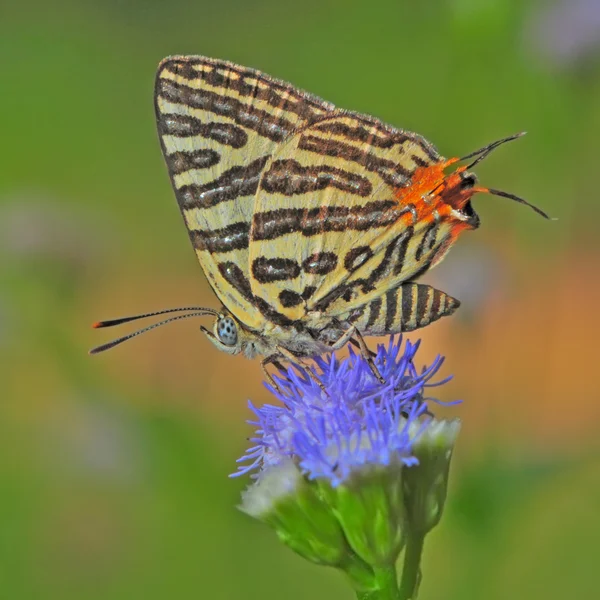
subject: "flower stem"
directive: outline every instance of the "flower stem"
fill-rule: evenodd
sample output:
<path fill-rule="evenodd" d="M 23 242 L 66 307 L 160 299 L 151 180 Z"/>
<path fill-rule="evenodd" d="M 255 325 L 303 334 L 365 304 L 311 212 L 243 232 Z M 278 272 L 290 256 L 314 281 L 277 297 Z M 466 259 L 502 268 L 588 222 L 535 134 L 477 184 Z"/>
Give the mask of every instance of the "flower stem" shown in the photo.
<path fill-rule="evenodd" d="M 408 537 L 404 556 L 404 560 L 401 583 L 398 598 L 401 600 L 413 600 L 417 597 L 418 589 L 421 577 L 420 563 L 424 542 L 424 534 L 412 532 Z"/>
<path fill-rule="evenodd" d="M 386 567 L 374 568 L 374 579 L 376 584 L 376 588 L 368 591 L 357 591 L 357 600 L 399 600 L 398 588 L 396 572 L 396 567 L 394 565 Z"/>

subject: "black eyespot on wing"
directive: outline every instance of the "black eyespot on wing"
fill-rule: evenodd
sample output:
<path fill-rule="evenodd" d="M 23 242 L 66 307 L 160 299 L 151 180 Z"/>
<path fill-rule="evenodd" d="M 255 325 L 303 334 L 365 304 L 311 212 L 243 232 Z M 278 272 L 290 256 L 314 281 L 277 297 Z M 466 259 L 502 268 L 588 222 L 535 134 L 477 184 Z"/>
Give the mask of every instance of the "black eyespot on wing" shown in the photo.
<path fill-rule="evenodd" d="M 279 281 L 291 280 L 299 276 L 301 271 L 300 266 L 297 262 L 291 259 L 283 258 L 273 258 L 269 259 L 264 257 L 257 257 L 252 264 L 252 274 L 259 283 L 269 283 Z"/>
<path fill-rule="evenodd" d="M 349 251 L 346 255 L 344 261 L 344 265 L 347 270 L 351 272 L 357 269 L 373 256 L 373 250 L 368 246 L 360 246 Z"/>
<path fill-rule="evenodd" d="M 301 294 L 290 290 L 283 290 L 279 295 L 279 299 L 283 307 L 289 308 L 303 304 L 304 300 Z"/>
<path fill-rule="evenodd" d="M 324 275 L 329 273 L 334 270 L 337 264 L 337 255 L 332 252 L 317 252 L 319 253 L 314 253 L 303 261 L 302 266 L 303 270 L 307 273 L 313 274 Z"/>

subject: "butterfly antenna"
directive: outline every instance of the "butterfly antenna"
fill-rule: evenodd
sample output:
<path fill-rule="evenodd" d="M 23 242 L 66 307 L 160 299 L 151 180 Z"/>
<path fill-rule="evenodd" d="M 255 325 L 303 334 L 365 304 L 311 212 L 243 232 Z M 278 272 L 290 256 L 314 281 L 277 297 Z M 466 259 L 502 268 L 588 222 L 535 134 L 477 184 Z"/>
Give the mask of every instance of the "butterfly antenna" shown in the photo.
<path fill-rule="evenodd" d="M 525 135 L 527 132 L 520 132 L 518 133 L 501 139 L 491 143 L 459 159 L 460 161 L 475 157 L 478 157 L 473 161 L 464 169 L 470 169 L 486 158 L 493 150 L 506 143 L 517 139 Z"/>
<path fill-rule="evenodd" d="M 191 317 L 205 316 L 213 313 L 205 310 L 201 312 L 189 313 L 187 314 L 174 316 L 129 334 L 96 347 L 90 350 L 89 354 L 93 355 L 110 349 L 124 342 L 165 324 L 179 320 Z"/>
<path fill-rule="evenodd" d="M 549 220 L 556 220 L 551 217 L 545 212 L 533 204 L 513 194 L 494 189 L 488 188 L 478 187 L 480 188 L 473 188 L 473 191 L 476 192 L 488 193 L 493 195 L 506 198 L 525 205 L 529 207 L 536 212 L 536 213 Z"/>
<path fill-rule="evenodd" d="M 101 328 L 110 327 L 130 322 L 136 320 L 161 315 L 174 312 L 187 312 L 194 311 L 201 312 L 204 314 L 216 316 L 218 315 L 217 311 L 208 308 L 200 307 L 182 307 L 180 308 L 167 309 L 159 311 L 137 315 L 101 321 L 96 322 L 91 326 L 96 329 Z"/>

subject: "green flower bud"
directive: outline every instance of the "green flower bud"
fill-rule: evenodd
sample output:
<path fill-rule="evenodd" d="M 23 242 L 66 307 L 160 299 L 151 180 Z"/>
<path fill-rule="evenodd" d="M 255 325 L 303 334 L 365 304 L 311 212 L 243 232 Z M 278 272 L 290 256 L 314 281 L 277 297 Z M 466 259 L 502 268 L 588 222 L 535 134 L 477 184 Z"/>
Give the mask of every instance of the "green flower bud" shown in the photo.
<path fill-rule="evenodd" d="M 318 480 L 323 494 L 340 524 L 351 548 L 360 558 L 372 567 L 377 567 L 394 565 L 405 542 L 406 516 L 403 493 L 403 473 L 407 470 L 398 460 L 390 465 L 366 465 L 355 470 L 343 484 L 333 487 L 328 480 Z"/>
<path fill-rule="evenodd" d="M 432 419 L 417 438 L 413 446 L 413 454 L 419 461 L 418 465 L 404 470 L 404 494 L 410 531 L 424 535 L 437 525 L 441 518 L 446 497 L 450 462 L 454 445 L 460 429 L 460 419 L 449 421 Z"/>
<path fill-rule="evenodd" d="M 348 545 L 341 526 L 332 510 L 322 498 L 318 485 L 304 478 L 292 460 L 288 459 L 279 464 L 266 468 L 259 477 L 243 494 L 240 509 L 251 516 L 271 526 L 281 540 L 298 554 L 314 563 L 339 568 L 348 575 L 356 587 L 369 589 L 373 584 L 373 574 L 370 568 L 359 559 Z"/>

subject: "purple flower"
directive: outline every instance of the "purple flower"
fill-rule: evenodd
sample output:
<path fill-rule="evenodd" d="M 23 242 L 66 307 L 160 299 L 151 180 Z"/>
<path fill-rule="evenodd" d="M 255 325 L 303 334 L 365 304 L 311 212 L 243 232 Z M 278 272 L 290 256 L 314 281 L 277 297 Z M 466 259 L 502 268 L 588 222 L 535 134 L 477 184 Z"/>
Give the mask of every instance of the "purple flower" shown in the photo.
<path fill-rule="evenodd" d="M 553 65 L 557 67 L 568 67 L 573 66 L 597 55 L 600 47 L 600 4 L 595 0 L 559 0 L 555 2 L 542 3 L 536 4 L 529 24 L 525 31 L 525 36 L 528 40 L 532 38 L 537 50 Z"/>
<path fill-rule="evenodd" d="M 419 344 L 392 337 L 387 345 L 378 345 L 375 363 L 385 382 L 381 384 L 372 373 L 366 360 L 351 349 L 348 358 L 340 360 L 333 354 L 315 359 L 313 371 L 322 384 L 323 389 L 310 377 L 292 367 L 275 377 L 279 390 L 267 385 L 267 389 L 280 401 L 281 405 L 250 406 L 257 418 L 249 423 L 258 427 L 252 440 L 254 445 L 237 462 L 241 464 L 234 476 L 251 473 L 254 478 L 261 476 L 266 469 L 292 460 L 308 479 L 325 478 L 335 487 L 346 481 L 353 472 L 362 467 L 397 465 L 413 466 L 418 463 L 413 451 L 414 445 L 429 422 L 428 402 L 439 402 L 427 396 L 427 389 L 445 383 L 449 378 L 433 383 L 432 379 L 441 367 L 444 358 L 438 356 L 431 365 L 419 372 L 413 363 Z"/>

